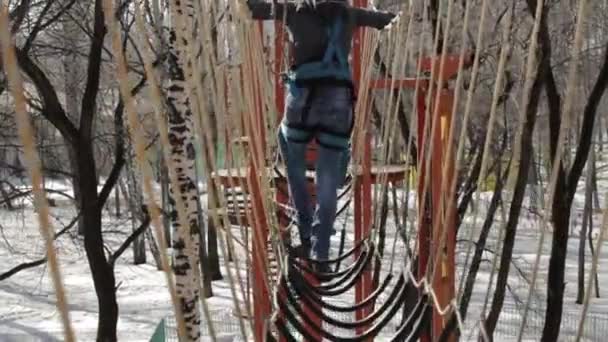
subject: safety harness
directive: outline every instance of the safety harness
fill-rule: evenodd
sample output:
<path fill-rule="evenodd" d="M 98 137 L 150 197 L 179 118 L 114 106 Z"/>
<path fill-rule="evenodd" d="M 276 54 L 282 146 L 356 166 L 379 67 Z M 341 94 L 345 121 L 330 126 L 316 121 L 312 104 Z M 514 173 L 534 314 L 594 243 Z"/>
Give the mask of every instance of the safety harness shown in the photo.
<path fill-rule="evenodd" d="M 296 85 L 302 81 L 317 80 L 326 78 L 330 78 L 339 81 L 352 82 L 348 60 L 340 44 L 340 40 L 343 24 L 341 15 L 334 22 L 332 26 L 327 28 L 328 44 L 324 56 L 321 61 L 310 62 L 302 64 L 288 73 L 288 82 L 292 82 Z"/>
<path fill-rule="evenodd" d="M 353 99 L 355 93 L 348 61 L 348 57 L 343 50 L 340 39 L 343 27 L 343 19 L 340 15 L 327 29 L 328 43 L 323 58 L 319 61 L 304 63 L 292 69 L 284 75 L 283 79 L 286 84 L 291 95 L 296 98 L 301 95 L 300 86 L 310 86 L 311 90 L 308 95 L 304 109 L 302 125 L 298 125 L 282 123 L 280 131 L 281 138 L 294 142 L 308 143 L 313 135 L 313 131 L 317 131 L 316 137 L 319 144 L 327 148 L 337 149 L 342 151 L 341 167 L 344 175 L 350 160 L 350 137 L 354 124 L 354 120 L 348 132 L 334 132 L 305 126 L 306 119 L 311 102 L 315 95 L 315 85 L 326 83 L 344 85 L 350 88 Z"/>
<path fill-rule="evenodd" d="M 323 58 L 319 61 L 308 62 L 291 69 L 288 73 L 284 74 L 284 81 L 287 85 L 291 95 L 296 98 L 301 95 L 300 87 L 305 86 L 311 86 L 306 105 L 304 107 L 306 112 L 310 107 L 310 103 L 315 95 L 314 85 L 327 83 L 344 85 L 349 87 L 354 97 L 354 89 L 349 65 L 347 57 L 340 43 L 341 36 L 343 25 L 343 19 L 340 15 L 327 29 L 328 43 Z M 319 143 L 329 148 L 345 149 L 349 148 L 350 132 L 332 132 L 324 130 L 319 130 L 318 137 Z M 312 134 L 312 128 L 301 125 L 287 125 L 283 124 L 281 130 L 287 139 L 296 142 L 308 142 Z M 307 117 L 307 113 L 303 113 L 303 117 Z"/>

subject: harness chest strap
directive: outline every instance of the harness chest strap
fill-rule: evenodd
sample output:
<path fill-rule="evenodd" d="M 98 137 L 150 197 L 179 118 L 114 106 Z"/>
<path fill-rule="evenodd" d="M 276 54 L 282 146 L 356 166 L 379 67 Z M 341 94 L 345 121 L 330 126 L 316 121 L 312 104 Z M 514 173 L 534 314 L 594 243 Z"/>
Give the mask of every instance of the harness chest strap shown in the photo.
<path fill-rule="evenodd" d="M 340 40 L 343 26 L 343 19 L 339 16 L 330 28 L 327 29 L 328 43 L 323 59 L 320 61 L 311 62 L 302 64 L 293 70 L 289 71 L 284 79 L 289 86 L 292 93 L 297 90 L 297 85 L 298 81 L 313 81 L 317 79 L 325 79 L 330 78 L 339 81 L 346 81 L 351 82 L 350 67 L 346 56 L 340 44 Z"/>

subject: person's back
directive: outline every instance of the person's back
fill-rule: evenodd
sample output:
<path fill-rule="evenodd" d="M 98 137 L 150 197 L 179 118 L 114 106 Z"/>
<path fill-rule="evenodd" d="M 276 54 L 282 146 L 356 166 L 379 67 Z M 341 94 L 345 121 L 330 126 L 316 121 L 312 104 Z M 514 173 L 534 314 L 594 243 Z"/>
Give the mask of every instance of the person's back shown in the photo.
<path fill-rule="evenodd" d="M 381 29 L 386 27 L 396 15 L 391 13 L 351 7 L 347 1 L 315 1 L 304 1 L 283 3 L 279 0 L 275 5 L 259 0 L 249 0 L 248 4 L 254 19 L 261 20 L 284 20 L 288 29 L 293 50 L 293 57 L 295 66 L 321 59 L 324 54 L 328 41 L 327 28 L 335 18 L 340 17 L 344 20 L 342 34 L 340 38 L 341 46 L 346 54 L 350 53 L 353 29 L 360 26 Z"/>
<path fill-rule="evenodd" d="M 302 244 L 297 253 L 308 258 L 311 247 L 311 238 L 316 238 L 313 250 L 315 259 L 323 260 L 328 258 L 330 237 L 335 219 L 337 203 L 337 190 L 344 180 L 346 171 L 344 160 L 349 154 L 350 137 L 354 121 L 354 93 L 348 57 L 350 53 L 353 31 L 360 26 L 373 27 L 379 29 L 386 27 L 395 18 L 394 14 L 351 7 L 346 0 L 321 1 L 317 0 L 302 0 L 297 3 L 276 1 L 274 5 L 260 0 L 249 0 L 247 3 L 255 20 L 277 20 L 286 22 L 293 54 L 293 63 L 286 77 L 288 90 L 284 114 L 278 136 L 281 153 L 287 166 L 287 175 L 292 200 L 296 209 L 299 232 Z M 316 170 L 316 192 L 318 205 L 313 214 L 307 184 L 305 158 L 307 145 L 314 138 L 319 145 Z"/>

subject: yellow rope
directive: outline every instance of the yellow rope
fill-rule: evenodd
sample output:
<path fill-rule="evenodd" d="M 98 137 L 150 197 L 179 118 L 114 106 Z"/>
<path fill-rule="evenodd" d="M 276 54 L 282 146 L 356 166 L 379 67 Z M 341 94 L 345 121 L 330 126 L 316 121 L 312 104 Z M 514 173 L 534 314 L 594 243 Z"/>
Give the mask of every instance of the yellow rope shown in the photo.
<path fill-rule="evenodd" d="M 63 285 L 59 262 L 54 245 L 54 231 L 50 218 L 50 212 L 45 192 L 42 186 L 42 172 L 39 158 L 36 151 L 35 140 L 33 130 L 27 110 L 26 100 L 23 85 L 9 28 L 9 17 L 7 3 L 2 3 L 0 11 L 0 40 L 3 65 L 15 104 L 15 112 L 19 138 L 24 148 L 24 155 L 32 184 L 32 191 L 34 195 L 34 205 L 38 213 L 38 219 L 40 232 L 44 240 L 49 268 L 57 300 L 56 306 L 60 313 L 64 331 L 64 339 L 69 342 L 75 341 L 74 331 L 71 325 L 67 299 Z"/>
<path fill-rule="evenodd" d="M 483 43 L 483 34 L 485 31 L 485 23 L 487 15 L 487 8 L 488 0 L 483 0 L 481 7 L 480 18 L 478 28 L 478 32 L 475 44 L 476 48 L 473 61 L 472 71 L 470 85 L 467 96 L 464 112 L 464 122 L 468 123 L 474 96 L 474 90 L 477 83 L 479 72 L 480 56 Z M 473 244 L 468 245 L 463 270 L 459 287 L 456 293 L 457 299 L 462 291 L 465 284 L 464 280 L 466 279 L 466 267 L 470 258 Z M 456 155 L 457 160 L 463 157 L 464 149 L 464 141 L 466 137 L 467 128 L 466 127 L 460 130 L 459 145 Z M 473 222 L 470 229 L 468 240 L 472 242 L 476 224 L 477 206 L 474 206 L 473 211 Z M 456 175 L 460 170 L 456 167 L 454 171 Z"/>
<path fill-rule="evenodd" d="M 507 57 L 510 50 L 510 43 L 509 36 L 511 28 L 512 16 L 509 12 L 503 36 L 503 43 L 498 68 L 496 73 L 497 77 L 495 84 L 492 106 L 488 123 L 486 143 L 483 153 L 481 173 L 478 177 L 478 189 L 481 189 L 481 183 L 485 177 L 485 165 L 487 161 L 489 145 L 487 142 L 492 140 L 494 119 L 497 111 L 497 106 L 502 83 Z M 469 20 L 471 6 L 467 6 L 463 28 L 461 35 L 461 50 L 459 60 L 459 70 L 456 83 L 456 92 L 452 109 L 449 135 L 447 140 L 448 144 L 446 154 L 447 158 L 451 158 L 454 146 L 453 141 L 456 130 L 456 112 L 460 96 L 462 83 L 462 71 L 465 54 L 465 48 L 466 30 Z M 456 179 L 452 176 L 448 174 L 449 161 L 442 166 L 441 188 L 446 187 L 446 181 L 451 182 L 447 185 L 449 188 L 448 195 L 441 198 L 439 210 L 432 222 L 436 222 L 440 219 L 441 223 L 445 223 L 445 217 L 446 213 L 442 210 L 445 206 L 446 197 L 449 200 L 447 208 L 447 215 L 451 214 L 456 204 L 455 198 L 456 192 Z M 456 159 L 453 172 L 456 174 L 461 168 L 462 159 L 465 142 L 465 137 L 469 122 L 470 116 L 470 103 L 467 103 L 467 108 L 465 108 L 464 118 L 461 123 L 461 128 L 460 137 L 456 151 Z M 443 246 L 447 237 L 447 229 L 445 229 L 445 225 L 441 224 L 442 231 L 439 246 Z M 478 27 L 480 37 L 484 30 L 480 23 Z M 433 267 L 433 272 L 432 279 L 434 278 L 437 268 L 437 263 Z M 469 95 L 472 96 L 474 85 L 470 89 Z M 439 254 L 440 248 L 437 253 L 434 258 L 439 258 Z"/>
<path fill-rule="evenodd" d="M 515 149 L 516 157 L 521 154 L 521 150 L 520 137 L 524 134 L 523 129 L 526 122 L 526 109 L 530 101 L 530 96 L 533 83 L 533 72 L 537 69 L 536 50 L 538 43 L 538 35 L 543 7 L 543 1 L 538 1 L 536 10 L 536 14 L 532 32 L 530 45 L 528 51 L 528 57 L 526 65 L 526 72 L 524 80 L 524 86 L 522 94 L 522 102 L 520 108 L 520 122 L 517 136 L 516 134 Z M 491 272 L 482 313 L 482 316 L 485 316 L 489 296 L 494 276 L 496 272 L 496 264 L 498 256 L 497 252 L 493 258 L 492 264 L 493 264 Z M 511 162 L 510 170 L 510 174 L 513 175 L 519 163 L 518 159 Z M 500 227 L 499 236 L 502 236 L 504 230 L 507 223 L 507 219 L 503 218 L 503 223 Z M 508 182 L 508 184 L 514 186 L 514 182 Z"/>
<path fill-rule="evenodd" d="M 538 243 L 536 258 L 534 265 L 532 279 L 524 312 L 522 322 L 526 321 L 538 275 L 538 270 L 540 266 L 540 259 L 545 238 L 545 234 L 549 229 L 548 217 L 553 214 L 552 211 L 554 198 L 557 187 L 557 179 L 563 160 L 563 151 L 567 134 L 571 128 L 572 122 L 571 115 L 576 89 L 578 73 L 577 69 L 581 54 L 583 39 L 584 24 L 587 13 L 587 0 L 581 0 L 579 3 L 573 50 L 573 61 L 569 63 L 566 97 L 564 101 L 564 106 L 561 115 L 561 124 L 558 138 L 556 151 L 553 157 L 552 170 L 548 188 L 548 198 L 544 206 L 540 202 L 538 207 L 544 207 L 543 213 L 541 217 L 541 236 Z M 521 341 L 524 332 L 525 324 L 520 329 L 518 341 Z M 579 339 L 582 332 L 582 326 L 580 324 L 577 339 Z M 586 302 L 583 308 L 583 313 L 585 313 L 588 302 Z M 603 238 L 603 230 L 601 231 L 600 246 Z M 583 315 L 582 323 L 586 315 Z M 538 13 L 537 19 L 541 17 Z M 568 168 L 565 164 L 563 168 Z M 588 287 L 593 282 L 590 281 Z"/>

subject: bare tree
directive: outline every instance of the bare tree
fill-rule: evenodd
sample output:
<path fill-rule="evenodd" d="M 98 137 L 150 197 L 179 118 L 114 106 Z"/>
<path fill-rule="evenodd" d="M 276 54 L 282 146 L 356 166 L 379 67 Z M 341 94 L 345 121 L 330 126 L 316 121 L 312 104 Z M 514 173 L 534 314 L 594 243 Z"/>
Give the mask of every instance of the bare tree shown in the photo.
<path fill-rule="evenodd" d="M 37 105 L 32 106 L 44 120 L 57 130 L 65 142 L 73 161 L 71 169 L 74 175 L 87 175 L 74 178 L 74 193 L 79 194 L 78 205 L 82 219 L 84 245 L 98 300 L 99 314 L 97 333 L 97 341 L 117 341 L 116 327 L 118 318 L 118 305 L 116 299 L 116 281 L 114 273 L 114 263 L 135 239 L 145 231 L 149 223 L 147 213 L 143 218 L 141 226 L 132 233 L 115 252 L 106 253 L 102 228 L 102 212 L 125 164 L 125 151 L 123 115 L 124 107 L 120 100 L 111 103 L 111 111 L 105 111 L 107 104 L 101 102 L 99 97 L 103 84 L 104 58 L 112 58 L 104 46 L 106 31 L 101 0 L 96 0 L 92 7 L 75 0 L 51 1 L 36 1 L 22 0 L 12 14 L 12 31 L 18 36 L 16 50 L 19 67 L 25 75 L 34 95 L 29 100 Z M 54 72 L 57 68 L 55 64 L 64 49 L 69 49 L 63 44 L 43 44 L 53 37 L 63 37 L 66 28 L 70 28 L 67 33 L 68 39 L 72 39 L 75 34 L 70 30 L 77 27 L 84 33 L 83 41 L 66 55 L 86 58 L 82 86 L 83 92 L 77 107 L 71 98 L 63 105 L 61 93 L 66 89 L 65 71 L 58 75 Z M 102 169 L 106 159 L 97 155 L 99 151 L 97 135 L 100 123 L 110 117 L 113 142 L 111 168 Z M 135 95 L 145 84 L 145 78 L 141 77 L 132 91 Z M 105 181 L 99 191 L 99 172 L 106 173 Z M 85 53 L 75 52 L 83 48 L 88 49 Z M 79 82 L 70 78 L 66 83 Z M 71 91 L 73 84 L 69 84 L 67 92 Z M 119 11 L 124 11 L 127 7 L 123 5 Z"/>

